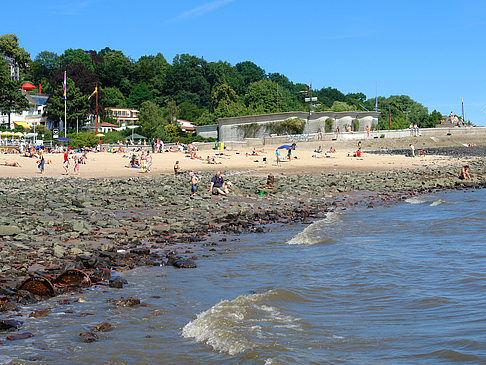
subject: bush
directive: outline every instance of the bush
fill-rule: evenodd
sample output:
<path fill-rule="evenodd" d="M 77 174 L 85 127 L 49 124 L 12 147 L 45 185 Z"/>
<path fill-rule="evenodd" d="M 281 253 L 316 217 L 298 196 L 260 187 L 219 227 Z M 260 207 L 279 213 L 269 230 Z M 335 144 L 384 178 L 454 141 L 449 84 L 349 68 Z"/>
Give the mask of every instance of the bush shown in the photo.
<path fill-rule="evenodd" d="M 357 119 L 353 119 L 352 122 L 352 130 L 356 132 L 359 131 L 359 120 Z"/>
<path fill-rule="evenodd" d="M 279 135 L 284 134 L 291 134 L 289 135 L 298 134 L 302 134 L 304 130 L 306 122 L 305 120 L 298 118 L 292 118 L 279 122 L 275 122 L 267 124 L 268 132 L 271 134 L 275 134 Z"/>
<path fill-rule="evenodd" d="M 386 135 L 382 134 L 381 133 L 380 138 L 385 138 L 385 136 Z"/>
<path fill-rule="evenodd" d="M 333 130 L 333 126 L 334 122 L 332 118 L 327 118 L 325 121 L 325 132 L 327 133 L 331 133 Z"/>
<path fill-rule="evenodd" d="M 258 134 L 262 126 L 256 123 L 249 123 L 247 124 L 243 124 L 238 126 L 238 128 L 243 134 L 243 138 L 255 138 Z"/>
<path fill-rule="evenodd" d="M 95 146 L 99 143 L 100 139 L 99 137 L 95 137 L 97 136 L 91 132 L 81 132 L 77 134 L 69 134 L 68 137 L 70 140 L 69 145 L 74 149 L 80 148 L 86 146 L 92 147 Z"/>

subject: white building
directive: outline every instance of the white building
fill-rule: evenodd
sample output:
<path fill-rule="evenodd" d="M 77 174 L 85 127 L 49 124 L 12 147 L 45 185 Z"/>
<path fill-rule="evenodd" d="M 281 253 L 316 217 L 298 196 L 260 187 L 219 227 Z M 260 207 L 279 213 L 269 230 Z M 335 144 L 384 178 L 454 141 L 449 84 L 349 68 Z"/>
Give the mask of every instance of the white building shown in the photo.
<path fill-rule="evenodd" d="M 13 129 L 17 126 L 22 126 L 27 129 L 32 128 L 34 124 L 36 125 L 45 124 L 45 117 L 43 116 L 46 103 L 49 96 L 47 95 L 33 95 L 25 93 L 23 94 L 27 99 L 29 103 L 29 109 L 26 110 L 19 113 L 10 113 L 10 125 L 7 125 L 7 128 Z M 0 112 L 0 124 L 4 125 L 8 124 L 8 114 Z"/>

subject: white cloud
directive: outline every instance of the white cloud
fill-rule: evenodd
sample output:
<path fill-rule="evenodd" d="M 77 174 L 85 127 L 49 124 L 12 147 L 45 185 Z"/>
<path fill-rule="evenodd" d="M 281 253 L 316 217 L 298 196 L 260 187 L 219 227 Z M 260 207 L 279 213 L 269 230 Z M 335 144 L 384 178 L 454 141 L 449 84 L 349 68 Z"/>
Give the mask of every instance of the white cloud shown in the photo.
<path fill-rule="evenodd" d="M 225 5 L 234 1 L 235 0 L 216 0 L 204 4 L 200 6 L 191 9 L 180 14 L 170 21 L 175 21 L 190 18 L 196 18 L 215 10 Z"/>

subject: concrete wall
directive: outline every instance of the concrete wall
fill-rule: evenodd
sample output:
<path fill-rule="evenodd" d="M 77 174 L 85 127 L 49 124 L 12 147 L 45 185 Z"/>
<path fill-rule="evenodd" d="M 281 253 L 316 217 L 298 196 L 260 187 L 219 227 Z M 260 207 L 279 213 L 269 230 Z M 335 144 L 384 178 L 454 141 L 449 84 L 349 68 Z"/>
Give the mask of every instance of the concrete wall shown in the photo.
<path fill-rule="evenodd" d="M 203 126 L 195 126 L 196 132 L 196 134 L 201 136 L 205 138 L 218 138 L 218 125 L 207 125 Z"/>
<path fill-rule="evenodd" d="M 374 123 L 375 127 L 378 123 L 379 112 L 314 112 L 310 116 L 308 112 L 287 112 L 283 113 L 278 113 L 227 118 L 218 119 L 219 131 L 219 141 L 240 141 L 244 139 L 244 125 L 253 123 L 261 126 L 257 133 L 252 137 L 261 139 L 262 141 L 267 138 L 269 134 L 265 125 L 269 123 L 282 121 L 293 118 L 299 118 L 306 121 L 306 125 L 304 130 L 304 134 L 309 134 L 316 133 L 320 128 L 323 133 L 325 130 L 325 121 L 329 118 L 333 120 L 332 130 L 339 126 L 340 131 L 345 131 L 352 123 L 353 119 L 358 119 L 359 123 L 359 130 L 364 131 L 367 125 L 371 130 Z"/>

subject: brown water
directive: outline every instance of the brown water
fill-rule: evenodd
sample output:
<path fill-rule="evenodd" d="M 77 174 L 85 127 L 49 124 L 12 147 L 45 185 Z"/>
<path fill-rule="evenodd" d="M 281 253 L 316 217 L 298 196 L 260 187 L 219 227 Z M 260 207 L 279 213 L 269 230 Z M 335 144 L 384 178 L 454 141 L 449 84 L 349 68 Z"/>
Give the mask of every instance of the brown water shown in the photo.
<path fill-rule="evenodd" d="M 0 347 L 0 364 L 314 364 L 333 363 L 388 364 L 486 363 L 486 194 L 486 190 L 443 193 L 388 207 L 333 213 L 326 219 L 306 227 L 301 225 L 281 227 L 265 234 L 244 235 L 225 243 L 233 252 L 208 260 L 199 260 L 197 269 L 181 271 L 170 267 L 141 268 L 123 274 L 130 284 L 124 289 L 93 288 L 82 294 L 73 294 L 66 297 L 76 299 L 82 296 L 87 302 L 59 305 L 60 296 L 40 306 L 53 309 L 49 316 L 42 318 L 22 318 L 25 324 L 22 330 L 34 333 L 35 337 L 20 341 L 5 341 Z M 85 344 L 79 340 L 78 334 L 103 321 L 114 324 L 114 330 L 101 336 L 100 342 Z M 106 299 L 135 296 L 148 305 L 131 308 L 113 307 Z M 29 313 L 32 308 L 26 307 L 22 312 Z"/>

